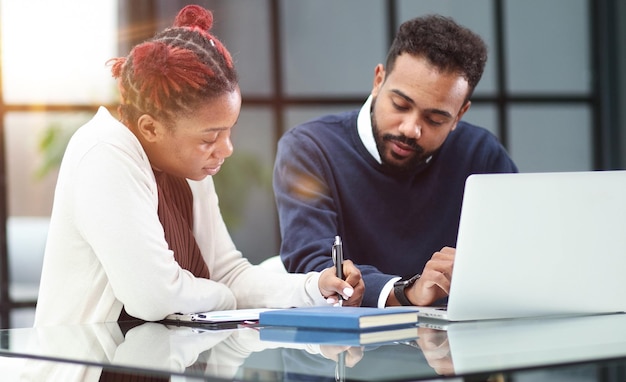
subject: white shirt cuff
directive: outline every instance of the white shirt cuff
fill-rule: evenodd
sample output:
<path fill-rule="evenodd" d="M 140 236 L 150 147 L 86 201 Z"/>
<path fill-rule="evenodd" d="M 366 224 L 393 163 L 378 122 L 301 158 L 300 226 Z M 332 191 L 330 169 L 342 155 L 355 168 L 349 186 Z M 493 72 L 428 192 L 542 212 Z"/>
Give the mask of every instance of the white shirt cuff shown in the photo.
<path fill-rule="evenodd" d="M 383 287 L 379 296 L 378 303 L 378 307 L 381 308 L 385 308 L 387 299 L 393 288 L 395 282 L 401 279 L 401 277 L 394 277 L 386 283 L 384 287 Z"/>

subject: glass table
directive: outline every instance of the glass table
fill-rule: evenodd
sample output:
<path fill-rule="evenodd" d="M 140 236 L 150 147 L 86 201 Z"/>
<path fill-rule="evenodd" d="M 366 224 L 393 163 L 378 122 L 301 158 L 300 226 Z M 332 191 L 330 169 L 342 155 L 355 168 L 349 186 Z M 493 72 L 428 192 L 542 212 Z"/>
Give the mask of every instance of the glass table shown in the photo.
<path fill-rule="evenodd" d="M 129 380 L 193 381 L 197 380 L 276 381 L 335 381 L 402 381 L 433 380 L 455 378 L 468 381 L 537 380 L 622 381 L 626 379 L 626 314 L 499 320 L 442 325 L 436 322 L 421 321 L 413 336 L 400 341 L 359 346 L 322 343 L 278 342 L 263 340 L 264 327 L 242 326 L 232 329 L 215 330 L 150 322 L 130 322 L 0 330 L 0 365 L 14 365 L 13 372 L 26 379 L 76 381 L 118 380 L 122 376 Z"/>

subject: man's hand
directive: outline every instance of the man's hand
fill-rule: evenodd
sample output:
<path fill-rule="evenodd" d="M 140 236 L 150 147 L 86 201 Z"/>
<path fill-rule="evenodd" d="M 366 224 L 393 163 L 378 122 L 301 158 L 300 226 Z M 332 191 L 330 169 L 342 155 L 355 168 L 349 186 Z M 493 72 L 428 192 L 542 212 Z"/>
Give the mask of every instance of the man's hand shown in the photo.
<path fill-rule="evenodd" d="M 449 343 L 446 331 L 427 328 L 419 327 L 417 344 L 421 349 L 429 365 L 440 375 L 454 375 L 454 367 L 451 356 Z"/>
<path fill-rule="evenodd" d="M 344 260 L 343 265 L 343 273 L 346 280 L 342 280 L 336 277 L 336 271 L 335 267 L 328 268 L 321 272 L 319 283 L 319 288 L 321 293 L 327 300 L 329 304 L 335 304 L 338 300 L 339 294 L 344 298 L 343 306 L 360 306 L 362 301 L 365 285 L 362 279 L 361 273 L 351 260 Z"/>
<path fill-rule="evenodd" d="M 423 306 L 431 305 L 437 300 L 449 295 L 451 281 L 456 249 L 449 247 L 444 247 L 439 252 L 435 252 L 426 265 L 419 280 L 405 291 L 406 296 L 414 305 Z"/>

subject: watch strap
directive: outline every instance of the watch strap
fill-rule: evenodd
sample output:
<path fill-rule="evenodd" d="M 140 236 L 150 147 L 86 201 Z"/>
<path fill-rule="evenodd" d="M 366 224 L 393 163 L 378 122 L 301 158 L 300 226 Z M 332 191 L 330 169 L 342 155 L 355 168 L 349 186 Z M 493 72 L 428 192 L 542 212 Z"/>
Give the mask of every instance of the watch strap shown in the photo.
<path fill-rule="evenodd" d="M 408 299 L 405 294 L 404 290 L 406 289 L 406 285 L 404 284 L 395 284 L 394 287 L 394 294 L 397 301 L 403 306 L 411 306 L 413 305 Z"/>
<path fill-rule="evenodd" d="M 413 305 L 410 300 L 406 297 L 405 290 L 407 288 L 414 284 L 421 276 L 420 274 L 416 274 L 416 275 L 407 280 L 399 281 L 394 284 L 394 294 L 397 301 L 403 306 L 411 306 Z"/>

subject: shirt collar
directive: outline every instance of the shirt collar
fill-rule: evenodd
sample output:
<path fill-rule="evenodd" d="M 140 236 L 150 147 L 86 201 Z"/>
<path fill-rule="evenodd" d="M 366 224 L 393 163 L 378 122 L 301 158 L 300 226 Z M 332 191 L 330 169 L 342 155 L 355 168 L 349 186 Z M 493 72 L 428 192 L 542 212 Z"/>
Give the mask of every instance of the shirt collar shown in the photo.
<path fill-rule="evenodd" d="M 357 122 L 357 128 L 358 134 L 362 142 L 367 150 L 373 157 L 378 163 L 382 163 L 374 137 L 371 120 L 371 108 L 372 96 L 370 95 L 365 102 L 360 111 L 358 115 Z"/>

